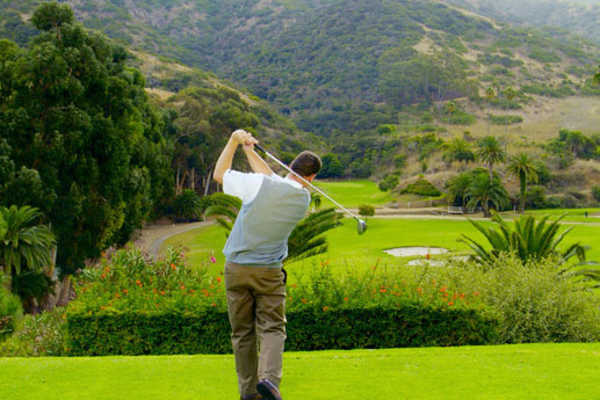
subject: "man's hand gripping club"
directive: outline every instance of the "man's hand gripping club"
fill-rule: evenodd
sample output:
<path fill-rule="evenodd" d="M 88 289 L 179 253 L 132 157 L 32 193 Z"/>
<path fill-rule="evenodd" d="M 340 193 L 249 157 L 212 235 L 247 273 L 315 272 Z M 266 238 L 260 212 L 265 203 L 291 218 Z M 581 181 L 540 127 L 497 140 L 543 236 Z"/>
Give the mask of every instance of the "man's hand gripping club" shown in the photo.
<path fill-rule="evenodd" d="M 259 143 L 248 131 L 239 129 L 233 132 L 227 144 L 218 159 L 213 176 L 214 180 L 222 184 L 224 175 L 227 170 L 231 168 L 234 156 L 238 146 L 242 145 L 250 166 L 255 173 L 262 173 L 266 175 L 271 175 L 273 172 L 263 159 L 254 151 L 254 145 Z"/>

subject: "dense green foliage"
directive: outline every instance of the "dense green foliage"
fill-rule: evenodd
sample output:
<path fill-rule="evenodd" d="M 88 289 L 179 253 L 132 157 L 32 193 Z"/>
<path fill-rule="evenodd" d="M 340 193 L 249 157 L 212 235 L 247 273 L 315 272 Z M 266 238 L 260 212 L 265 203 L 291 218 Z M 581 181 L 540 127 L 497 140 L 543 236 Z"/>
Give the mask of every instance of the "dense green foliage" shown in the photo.
<path fill-rule="evenodd" d="M 405 194 L 414 194 L 422 196 L 435 197 L 440 196 L 442 193 L 430 182 L 423 178 L 421 178 L 416 181 L 408 185 L 399 192 Z"/>
<path fill-rule="evenodd" d="M 66 317 L 64 308 L 56 308 L 56 309 L 33 315 L 27 315 L 22 318 L 16 326 L 14 333 L 9 338 L 4 341 L 0 341 L 0 357 L 28 357 L 51 356 L 59 356 L 68 354 L 65 337 L 66 335 Z"/>
<path fill-rule="evenodd" d="M 0 343 L 7 337 L 11 335 L 15 329 L 17 323 L 23 312 L 19 298 L 12 294 L 6 289 L 2 280 L 3 276 L 0 274 Z"/>
<path fill-rule="evenodd" d="M 122 47 L 112 45 L 98 33 L 89 33 L 76 23 L 67 7 L 47 2 L 36 11 L 33 20 L 42 31 L 25 49 L 5 40 L 0 42 L 0 157 L 3 189 L 10 195 L 2 197 L 2 204 L 32 205 L 38 207 L 50 223 L 57 239 L 57 264 L 62 275 L 69 274 L 82 267 L 86 259 L 98 257 L 102 250 L 114 244 L 124 244 L 130 236 L 172 191 L 169 147 L 163 135 L 164 118 L 149 104 L 144 90 L 145 82 L 140 72 L 125 66 L 127 55 Z M 10 193 L 12 186 L 21 189 Z"/>
<path fill-rule="evenodd" d="M 346 309 L 327 311 L 312 309 L 288 312 L 286 351 L 305 351 L 331 349 L 386 348 L 405 347 L 467 345 L 494 343 L 496 339 L 497 322 L 468 309 L 447 309 L 424 305 L 419 302 L 402 301 L 393 309 L 378 308 Z M 117 314 L 88 316 L 82 315 L 68 315 L 69 346 L 71 355 L 130 355 L 153 354 L 222 354 L 231 352 L 230 328 L 226 313 L 222 312 L 207 311 L 200 314 Z"/>

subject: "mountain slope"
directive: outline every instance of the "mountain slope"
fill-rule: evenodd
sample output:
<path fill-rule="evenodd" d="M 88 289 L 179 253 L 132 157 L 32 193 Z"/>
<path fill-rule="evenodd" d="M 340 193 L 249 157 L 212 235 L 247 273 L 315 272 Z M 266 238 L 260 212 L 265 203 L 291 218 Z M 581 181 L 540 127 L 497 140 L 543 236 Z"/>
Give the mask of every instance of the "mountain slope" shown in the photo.
<path fill-rule="evenodd" d="M 492 0 L 443 0 L 449 4 L 460 6 L 497 20 L 519 25 L 532 26 L 544 26 L 558 28 L 582 36 L 600 45 L 600 2 L 593 0 L 504 0 L 500 2 Z"/>

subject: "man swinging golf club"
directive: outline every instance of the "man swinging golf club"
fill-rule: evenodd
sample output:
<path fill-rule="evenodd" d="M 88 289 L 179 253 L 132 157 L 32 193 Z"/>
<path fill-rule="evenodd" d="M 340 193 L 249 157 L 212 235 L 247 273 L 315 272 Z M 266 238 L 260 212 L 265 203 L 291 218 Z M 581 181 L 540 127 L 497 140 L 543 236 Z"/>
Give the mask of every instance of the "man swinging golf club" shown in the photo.
<path fill-rule="evenodd" d="M 305 215 L 310 203 L 310 195 L 305 186 L 315 178 L 322 165 L 320 158 L 312 152 L 301 152 L 291 164 L 291 170 L 303 178 L 291 173 L 285 178 L 278 177 L 253 148 L 258 142 L 251 134 L 243 130 L 236 130 L 219 157 L 213 176 L 217 182 L 222 183 L 224 192 L 242 199 L 242 206 L 223 251 L 226 257 L 225 278 L 229 320 L 232 328 L 232 341 L 241 400 L 263 399 L 280 400 L 279 386 L 282 376 L 282 357 L 286 336 L 285 323 L 285 278 L 281 263 L 287 256 L 287 240 L 296 225 Z M 239 145 L 243 145 L 243 150 L 254 173 L 242 173 L 231 169 L 234 154 Z"/>

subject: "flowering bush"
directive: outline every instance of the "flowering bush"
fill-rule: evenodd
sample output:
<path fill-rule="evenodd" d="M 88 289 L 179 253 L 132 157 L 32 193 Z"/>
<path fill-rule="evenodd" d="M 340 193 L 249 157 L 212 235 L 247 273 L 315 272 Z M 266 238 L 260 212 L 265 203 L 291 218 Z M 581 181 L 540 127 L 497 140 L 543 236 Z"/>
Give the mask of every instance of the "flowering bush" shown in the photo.
<path fill-rule="evenodd" d="M 155 262 L 145 259 L 143 254 L 137 249 L 116 252 L 109 261 L 104 259 L 99 268 L 87 269 L 79 276 L 75 286 L 77 299 L 69 305 L 69 312 L 89 315 L 97 313 L 104 314 L 127 312 L 152 313 L 191 313 L 211 308 L 226 310 L 224 280 L 221 275 L 209 276 L 207 264 L 216 262 L 214 256 L 207 259 L 206 264 L 192 267 L 185 262 L 183 253 L 169 248 L 165 258 Z"/>

